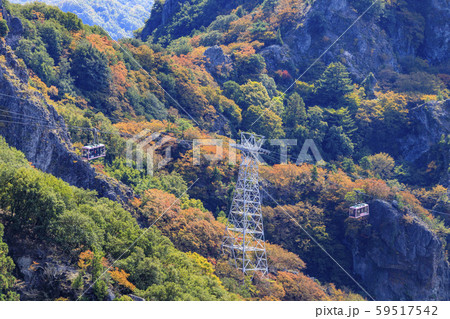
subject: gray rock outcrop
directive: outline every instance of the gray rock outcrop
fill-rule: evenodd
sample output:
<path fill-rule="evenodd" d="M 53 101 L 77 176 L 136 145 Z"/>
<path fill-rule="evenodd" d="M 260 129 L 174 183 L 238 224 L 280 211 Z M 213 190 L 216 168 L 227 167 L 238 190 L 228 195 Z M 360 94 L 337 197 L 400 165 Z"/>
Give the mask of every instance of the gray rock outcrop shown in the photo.
<path fill-rule="evenodd" d="M 216 45 L 205 50 L 204 54 L 205 66 L 206 70 L 210 73 L 220 82 L 220 80 L 226 81 L 229 76 L 233 70 L 233 64 L 232 60 L 230 56 L 225 54 L 220 46 Z"/>
<path fill-rule="evenodd" d="M 410 110 L 409 117 L 414 126 L 410 133 L 400 140 L 401 153 L 404 160 L 413 163 L 423 162 L 427 162 L 426 156 L 433 150 L 440 141 L 442 137 L 450 135 L 450 100 L 444 101 L 432 101 L 425 103 Z M 450 150 L 447 146 L 447 150 L 444 150 L 444 154 L 440 154 L 443 159 L 445 168 L 450 166 Z M 448 172 L 443 171 L 442 178 L 439 182 L 445 186 L 450 186 L 449 176 Z"/>
<path fill-rule="evenodd" d="M 352 220 L 353 227 L 361 227 L 358 233 L 350 236 L 354 272 L 360 276 L 362 280 L 361 284 L 378 300 L 448 300 L 450 296 L 450 267 L 444 252 L 443 243 L 435 233 L 418 218 L 410 215 L 405 219 L 405 214 L 387 202 L 379 200 L 375 200 L 370 203 L 370 215 L 364 227 L 364 220 Z"/>

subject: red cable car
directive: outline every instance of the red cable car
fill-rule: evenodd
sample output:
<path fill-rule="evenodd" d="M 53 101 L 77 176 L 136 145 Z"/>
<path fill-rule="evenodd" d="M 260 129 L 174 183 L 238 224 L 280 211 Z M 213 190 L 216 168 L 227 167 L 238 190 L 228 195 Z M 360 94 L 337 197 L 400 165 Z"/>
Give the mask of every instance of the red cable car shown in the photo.
<path fill-rule="evenodd" d="M 93 129 L 94 135 L 94 143 L 90 145 L 87 145 L 82 148 L 82 159 L 88 161 L 107 156 L 106 155 L 106 149 L 104 144 L 102 144 L 98 143 L 97 129 Z"/>

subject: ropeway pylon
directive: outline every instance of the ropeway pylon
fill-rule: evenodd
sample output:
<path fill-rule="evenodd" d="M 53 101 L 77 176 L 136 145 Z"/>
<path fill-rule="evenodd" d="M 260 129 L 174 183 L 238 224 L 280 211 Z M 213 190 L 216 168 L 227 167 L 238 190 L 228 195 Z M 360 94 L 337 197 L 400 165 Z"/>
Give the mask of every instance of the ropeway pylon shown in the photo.
<path fill-rule="evenodd" d="M 242 151 L 243 156 L 239 171 L 238 179 L 234 193 L 231 207 L 228 218 L 228 223 L 222 246 L 224 253 L 228 253 L 230 258 L 234 261 L 236 267 L 242 270 L 244 274 L 252 274 L 258 270 L 264 274 L 268 273 L 263 222 L 261 210 L 261 199 L 259 185 L 259 174 L 258 169 L 259 165 L 258 154 L 268 154 L 270 152 L 261 148 L 265 137 L 250 133 L 241 133 L 241 143 L 231 145 L 235 148 Z"/>

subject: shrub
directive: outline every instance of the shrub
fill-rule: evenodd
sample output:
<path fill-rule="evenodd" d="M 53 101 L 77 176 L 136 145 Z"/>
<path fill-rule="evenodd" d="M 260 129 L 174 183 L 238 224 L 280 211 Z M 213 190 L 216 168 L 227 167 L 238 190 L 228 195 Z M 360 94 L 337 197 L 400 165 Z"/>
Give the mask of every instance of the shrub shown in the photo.
<path fill-rule="evenodd" d="M 72 249 L 84 246 L 91 247 L 98 245 L 99 241 L 98 237 L 101 236 L 101 232 L 90 217 L 75 211 L 67 211 L 58 217 L 52 224 L 50 228 L 50 231 L 55 240 L 63 246 L 63 248 Z"/>
<path fill-rule="evenodd" d="M 0 21 L 0 37 L 6 37 L 7 33 L 8 35 L 9 29 L 9 28 L 7 24 L 6 20 L 2 19 Z"/>
<path fill-rule="evenodd" d="M 224 38 L 222 33 L 218 31 L 213 30 L 203 35 L 202 36 L 200 40 L 200 45 L 203 46 L 213 46 L 222 43 Z"/>

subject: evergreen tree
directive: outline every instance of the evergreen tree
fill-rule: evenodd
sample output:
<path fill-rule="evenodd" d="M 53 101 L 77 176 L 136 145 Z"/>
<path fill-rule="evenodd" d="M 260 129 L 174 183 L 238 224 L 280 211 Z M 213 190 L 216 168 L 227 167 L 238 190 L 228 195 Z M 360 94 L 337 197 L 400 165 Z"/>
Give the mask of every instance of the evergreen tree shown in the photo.
<path fill-rule="evenodd" d="M 322 143 L 326 133 L 328 125 L 324 120 L 323 110 L 319 106 L 315 106 L 308 109 L 307 118 L 308 116 L 308 125 L 307 125 L 309 132 L 309 138 L 313 139 L 315 143 Z"/>
<path fill-rule="evenodd" d="M 349 108 L 341 108 L 336 110 L 334 109 L 325 109 L 326 120 L 329 126 L 329 127 L 336 126 L 340 126 L 343 128 L 344 132 L 347 136 L 352 137 L 353 133 L 357 130 L 355 123 L 348 109 Z"/>
<path fill-rule="evenodd" d="M 352 91 L 351 78 L 350 80 L 349 74 L 344 65 L 338 62 L 339 63 L 332 63 L 329 65 L 315 85 L 315 100 L 319 105 L 327 107 L 328 106 L 336 108 L 345 104 L 346 100 L 345 95 Z"/>
<path fill-rule="evenodd" d="M 304 125 L 306 121 L 306 113 L 305 104 L 301 96 L 297 93 L 293 93 L 288 99 L 285 111 L 283 115 L 283 119 L 286 126 L 288 130 L 295 130 L 298 125 Z"/>
<path fill-rule="evenodd" d="M 325 151 L 328 158 L 335 158 L 339 156 L 343 156 L 346 157 L 351 156 L 354 150 L 354 146 L 351 140 L 345 133 L 342 127 L 333 126 L 329 130 L 324 141 L 323 147 Z"/>

